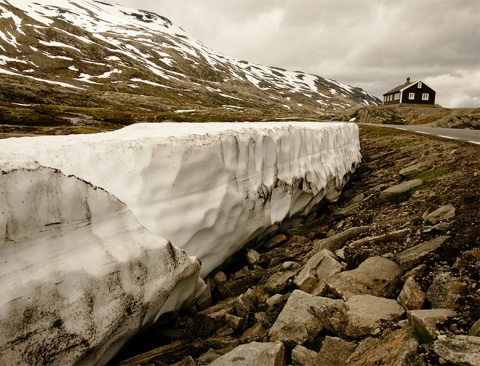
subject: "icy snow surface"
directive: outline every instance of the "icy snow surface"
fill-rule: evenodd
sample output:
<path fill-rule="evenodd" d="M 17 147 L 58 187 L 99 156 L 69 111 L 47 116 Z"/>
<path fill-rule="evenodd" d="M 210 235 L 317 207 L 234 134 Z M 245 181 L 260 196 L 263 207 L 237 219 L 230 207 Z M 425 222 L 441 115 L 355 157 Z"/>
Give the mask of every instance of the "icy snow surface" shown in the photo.
<path fill-rule="evenodd" d="M 199 279 L 200 263 L 173 246 L 166 240 L 146 230 L 122 202 L 107 192 L 73 176 L 68 177 L 57 170 L 40 166 L 29 159 L 25 161 L 4 160 L 0 158 L 0 347 L 0 365 L 35 365 L 106 364 L 127 340 L 162 315 L 191 304 L 193 297 L 205 284 Z"/>
<path fill-rule="evenodd" d="M 291 123 L 270 122 L 266 123 L 193 123 L 137 124 L 112 132 L 92 135 L 50 136 L 9 139 L 0 141 L 0 155 L 7 160 L 23 159 L 38 161 L 41 165 L 58 169 L 66 175 L 73 175 L 105 190 L 126 204 L 141 224 L 153 233 L 168 239 L 176 246 L 202 261 L 202 277 L 209 273 L 249 241 L 268 231 L 283 221 L 297 214 L 304 214 L 324 198 L 331 200 L 336 199 L 348 176 L 360 161 L 358 130 L 356 124 L 299 122 Z"/>

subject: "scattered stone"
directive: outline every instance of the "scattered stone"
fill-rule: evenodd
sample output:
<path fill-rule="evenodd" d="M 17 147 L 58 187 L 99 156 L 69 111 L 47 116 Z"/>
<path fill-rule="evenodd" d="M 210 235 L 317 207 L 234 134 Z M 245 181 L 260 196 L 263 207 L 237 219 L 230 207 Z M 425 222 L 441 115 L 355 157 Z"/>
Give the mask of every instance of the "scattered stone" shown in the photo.
<path fill-rule="evenodd" d="M 363 238 L 352 242 L 349 245 L 350 248 L 354 248 L 367 244 L 380 242 L 385 241 L 389 241 L 404 237 L 405 236 L 409 233 L 409 229 L 401 229 L 401 230 L 390 232 L 382 235 Z"/>
<path fill-rule="evenodd" d="M 327 286 L 334 292 L 346 300 L 355 295 L 368 294 L 375 296 L 387 297 L 391 296 L 402 274 L 402 269 L 394 262 L 388 259 L 381 257 L 371 257 L 364 261 L 357 269 L 340 273 L 325 279 Z"/>
<path fill-rule="evenodd" d="M 233 329 L 237 330 L 242 328 L 245 322 L 245 319 L 240 317 L 235 316 L 230 314 L 228 314 L 225 316 L 225 320 L 228 326 L 229 326 Z"/>
<path fill-rule="evenodd" d="M 357 213 L 360 206 L 360 202 L 359 202 L 349 205 L 349 206 L 338 209 L 335 209 L 333 212 L 334 216 L 341 218 L 350 216 L 355 215 L 356 211 Z"/>
<path fill-rule="evenodd" d="M 424 162 L 420 162 L 413 165 L 404 168 L 399 171 L 399 175 L 404 178 L 420 173 L 425 170 L 425 168 L 427 164 Z"/>
<path fill-rule="evenodd" d="M 452 204 L 448 204 L 448 205 L 441 206 L 441 207 L 431 213 L 426 215 L 424 219 L 428 222 L 435 224 L 439 222 L 448 220 L 454 217 L 455 215 L 455 208 Z"/>
<path fill-rule="evenodd" d="M 471 328 L 468 333 L 469 336 L 475 336 L 480 337 L 480 319 L 476 321 Z"/>
<path fill-rule="evenodd" d="M 408 310 L 412 310 L 421 309 L 424 303 L 426 298 L 426 294 L 422 290 L 418 283 L 417 283 L 413 277 L 409 277 L 405 282 L 404 286 L 397 299 L 398 303 L 405 307 L 404 308 Z"/>
<path fill-rule="evenodd" d="M 247 260 L 249 264 L 253 266 L 254 265 L 261 262 L 260 261 L 261 257 L 259 253 L 253 249 L 249 249 L 247 253 Z"/>
<path fill-rule="evenodd" d="M 211 363 L 221 356 L 222 355 L 218 353 L 213 349 L 209 349 L 206 353 L 202 354 L 197 360 L 198 365 L 207 365 Z"/>
<path fill-rule="evenodd" d="M 246 342 L 260 341 L 264 341 L 268 331 L 261 322 L 257 322 L 251 327 L 244 331 L 242 335 L 240 336 L 239 341 L 243 343 Z"/>
<path fill-rule="evenodd" d="M 237 315 L 241 317 L 246 317 L 250 313 L 254 312 L 258 304 L 258 300 L 253 290 L 249 289 L 243 294 L 238 297 L 235 306 L 235 310 Z"/>
<path fill-rule="evenodd" d="M 348 202 L 345 205 L 345 207 L 347 207 L 360 202 L 365 199 L 365 195 L 363 193 L 359 193 Z"/>
<path fill-rule="evenodd" d="M 433 281 L 427 292 L 427 297 L 430 302 L 432 308 L 439 308 L 454 309 L 458 308 L 457 301 L 466 290 L 468 285 L 460 279 L 453 276 L 449 271 L 444 273 L 441 273 L 436 276 Z"/>
<path fill-rule="evenodd" d="M 324 249 L 312 256 L 300 272 L 295 278 L 294 283 L 303 291 L 311 294 L 320 296 L 324 295 L 326 287 L 324 280 L 326 278 L 341 272 L 343 266 L 336 260 L 335 256 L 331 251 Z"/>
<path fill-rule="evenodd" d="M 287 241 L 287 237 L 283 234 L 278 234 L 269 240 L 263 245 L 266 250 L 271 249 Z"/>
<path fill-rule="evenodd" d="M 356 227 L 348 229 L 338 234 L 332 236 L 328 238 L 314 241 L 314 253 L 318 252 L 324 249 L 327 249 L 333 252 L 343 247 L 346 241 L 352 238 L 357 236 L 362 233 L 367 231 L 371 228 L 368 226 L 361 227 Z"/>
<path fill-rule="evenodd" d="M 295 366 L 318 366 L 317 359 L 318 353 L 300 345 L 297 345 L 292 351 L 291 356 L 292 364 Z"/>
<path fill-rule="evenodd" d="M 252 342 L 250 343 L 241 345 L 224 355 L 219 357 L 209 365 L 212 366 L 222 366 L 226 365 L 245 366 L 285 366 L 285 350 L 283 344 L 279 342 L 269 343 Z"/>
<path fill-rule="evenodd" d="M 170 366 L 197 366 L 197 365 L 194 359 L 190 356 L 188 356 L 181 361 Z"/>
<path fill-rule="evenodd" d="M 386 320 L 395 321 L 400 319 L 405 312 L 402 306 L 394 300 L 368 295 L 357 295 L 350 298 L 345 304 L 347 308 L 347 323 L 345 331 L 346 335 L 353 338 L 358 338 L 372 333 L 376 328 L 380 326 L 381 322 Z"/>
<path fill-rule="evenodd" d="M 401 281 L 405 281 L 404 282 L 410 277 L 416 278 L 420 278 L 423 277 L 424 274 L 427 267 L 425 264 L 422 264 L 412 269 L 406 273 L 401 277 Z"/>
<path fill-rule="evenodd" d="M 456 313 L 450 309 L 428 309 L 424 310 L 412 310 L 407 312 L 407 316 L 410 323 L 416 330 L 417 338 L 420 342 L 425 343 L 429 342 L 434 339 L 437 335 L 437 323 L 445 321 L 449 318 L 455 316 Z"/>
<path fill-rule="evenodd" d="M 324 327 L 318 317 L 309 312 L 310 307 L 320 307 L 328 305 L 337 301 L 327 298 L 314 296 L 299 290 L 295 290 L 290 296 L 282 311 L 269 331 L 269 341 L 275 341 L 281 339 L 285 341 L 298 341 L 300 345 L 310 337 L 315 337 Z M 302 328 L 294 324 L 292 326 L 286 326 L 293 323 L 297 323 L 300 322 L 305 326 L 306 333 L 304 333 Z M 300 330 L 300 337 L 296 334 L 292 334 L 292 329 Z M 285 325 L 289 338 L 287 338 L 283 329 Z"/>
<path fill-rule="evenodd" d="M 420 179 L 413 179 L 415 180 L 406 181 L 396 185 L 390 187 L 386 189 L 380 193 L 380 198 L 388 199 L 405 193 L 414 188 L 421 186 L 424 182 Z"/>
<path fill-rule="evenodd" d="M 346 362 L 345 365 L 350 366 L 365 366 L 378 365 L 401 366 L 417 366 L 424 365 L 418 354 L 418 348 L 419 344 L 412 334 L 411 328 L 407 328 L 391 332 L 380 338 L 375 338 L 369 337 L 362 341 Z"/>
<path fill-rule="evenodd" d="M 448 362 L 455 365 L 476 366 L 480 366 L 480 337 L 457 335 L 444 339 L 435 341 L 433 349 L 435 353 Z"/>
<path fill-rule="evenodd" d="M 324 340 L 322 344 L 321 348 L 317 356 L 315 366 L 321 365 L 324 366 L 344 366 L 346 362 L 349 357 L 355 350 L 357 346 L 355 343 L 346 341 L 340 338 L 327 336 Z"/>
<path fill-rule="evenodd" d="M 406 250 L 398 254 L 396 258 L 397 262 L 402 268 L 406 269 L 411 268 L 415 265 L 419 263 L 424 257 L 433 252 L 443 245 L 446 240 L 450 238 L 450 236 L 440 236 L 436 238 L 426 242 L 420 244 Z"/>

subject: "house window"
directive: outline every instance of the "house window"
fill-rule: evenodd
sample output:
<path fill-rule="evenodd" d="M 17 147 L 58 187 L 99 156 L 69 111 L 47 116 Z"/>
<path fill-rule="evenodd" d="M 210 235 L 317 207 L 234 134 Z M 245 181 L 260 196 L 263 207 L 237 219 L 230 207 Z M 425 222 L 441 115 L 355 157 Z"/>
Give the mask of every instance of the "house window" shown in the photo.
<path fill-rule="evenodd" d="M 429 99 L 429 93 L 423 93 L 422 96 L 422 100 L 424 101 L 428 101 Z"/>
<path fill-rule="evenodd" d="M 422 88 L 422 82 L 418 82 L 417 86 L 418 88 Z"/>
<path fill-rule="evenodd" d="M 409 93 L 409 95 L 408 99 L 410 100 L 414 100 L 415 96 L 415 93 Z"/>
<path fill-rule="evenodd" d="M 395 100 L 399 100 L 400 98 L 400 93 L 396 93 L 394 98 Z"/>

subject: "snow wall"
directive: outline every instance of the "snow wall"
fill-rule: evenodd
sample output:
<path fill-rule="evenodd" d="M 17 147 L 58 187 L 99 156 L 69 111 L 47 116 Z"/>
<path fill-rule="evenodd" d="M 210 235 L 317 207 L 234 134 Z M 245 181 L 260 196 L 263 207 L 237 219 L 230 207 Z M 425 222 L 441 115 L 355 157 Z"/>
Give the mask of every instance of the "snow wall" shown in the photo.
<path fill-rule="evenodd" d="M 136 124 L 114 132 L 86 135 L 28 137 L 0 140 L 2 179 L 0 229 L 0 287 L 0 358 L 28 363 L 68 363 L 83 362 L 106 363 L 129 337 L 167 312 L 174 312 L 191 303 L 202 288 L 197 257 L 201 260 L 201 277 L 205 276 L 251 240 L 267 233 L 284 221 L 296 215 L 306 214 L 323 199 L 335 200 L 361 159 L 357 125 L 348 123 L 267 123 L 194 123 Z"/>

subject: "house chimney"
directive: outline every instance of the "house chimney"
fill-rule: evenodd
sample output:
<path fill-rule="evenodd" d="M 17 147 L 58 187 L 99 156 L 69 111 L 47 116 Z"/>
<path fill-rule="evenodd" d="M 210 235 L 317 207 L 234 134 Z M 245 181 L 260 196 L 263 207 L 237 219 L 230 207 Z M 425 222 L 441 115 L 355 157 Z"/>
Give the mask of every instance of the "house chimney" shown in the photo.
<path fill-rule="evenodd" d="M 410 82 L 410 77 L 407 77 L 406 82 L 406 84 L 409 84 Z"/>

